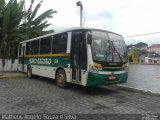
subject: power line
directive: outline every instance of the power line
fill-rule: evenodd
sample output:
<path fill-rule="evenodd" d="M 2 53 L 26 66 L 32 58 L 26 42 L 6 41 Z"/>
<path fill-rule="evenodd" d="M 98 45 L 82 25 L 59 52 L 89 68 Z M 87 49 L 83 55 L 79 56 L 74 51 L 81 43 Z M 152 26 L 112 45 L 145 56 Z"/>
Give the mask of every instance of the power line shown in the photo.
<path fill-rule="evenodd" d="M 160 32 L 155 32 L 153 33 L 149 33 L 136 35 L 126 36 L 122 38 L 125 38 L 132 37 L 141 36 L 154 34 L 160 34 Z"/>

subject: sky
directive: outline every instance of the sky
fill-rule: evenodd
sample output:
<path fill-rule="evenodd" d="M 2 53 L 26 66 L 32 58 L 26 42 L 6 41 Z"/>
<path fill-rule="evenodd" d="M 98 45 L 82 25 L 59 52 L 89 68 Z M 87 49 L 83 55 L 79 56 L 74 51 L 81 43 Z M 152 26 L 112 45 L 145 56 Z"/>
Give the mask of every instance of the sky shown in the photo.
<path fill-rule="evenodd" d="M 126 44 L 135 44 L 139 42 L 144 42 L 150 45 L 153 44 L 160 44 L 160 34 L 144 35 L 146 36 L 129 37 L 125 38 L 127 36 L 137 35 L 158 32 L 160 32 L 160 0 L 81 0 L 81 1 L 83 5 L 83 17 L 86 19 L 83 19 L 84 23 L 84 27 L 89 27 L 107 30 L 115 32 L 120 34 L 124 37 Z M 45 11 L 49 9 L 53 9 L 59 13 L 54 14 L 52 18 L 48 20 L 48 22 L 53 24 L 47 29 L 53 29 L 57 31 L 68 28 L 73 27 L 79 26 L 80 22 L 79 11 L 80 13 L 80 7 L 77 7 L 76 2 L 79 0 L 43 0 L 43 2 L 38 14 L 40 14 Z M 30 2 L 30 0 L 26 0 L 26 6 L 28 6 Z M 41 0 L 35 0 L 35 3 L 37 3 Z"/>

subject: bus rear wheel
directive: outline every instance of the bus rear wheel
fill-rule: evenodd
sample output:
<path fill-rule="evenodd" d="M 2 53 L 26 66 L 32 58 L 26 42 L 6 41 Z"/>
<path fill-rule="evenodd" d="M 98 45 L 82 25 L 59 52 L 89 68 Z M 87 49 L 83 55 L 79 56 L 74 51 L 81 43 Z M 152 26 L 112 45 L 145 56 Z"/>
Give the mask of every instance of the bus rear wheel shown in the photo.
<path fill-rule="evenodd" d="M 31 66 L 28 66 L 27 69 L 27 74 L 28 78 L 32 78 L 33 77 L 32 73 L 32 69 Z"/>
<path fill-rule="evenodd" d="M 66 78 L 66 74 L 64 70 L 60 69 L 59 69 L 56 74 L 56 82 L 58 87 L 62 88 L 66 88 L 67 86 Z"/>

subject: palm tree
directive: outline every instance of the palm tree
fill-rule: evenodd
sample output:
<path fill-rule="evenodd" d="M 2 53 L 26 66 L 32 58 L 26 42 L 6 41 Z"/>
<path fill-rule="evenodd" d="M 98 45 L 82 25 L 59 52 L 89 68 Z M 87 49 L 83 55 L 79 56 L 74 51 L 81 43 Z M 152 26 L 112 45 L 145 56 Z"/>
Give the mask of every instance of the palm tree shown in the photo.
<path fill-rule="evenodd" d="M 3 64 L 3 68 L 5 64 L 5 59 L 9 58 L 10 59 L 11 58 L 13 63 L 16 56 L 14 51 L 18 51 L 17 48 L 14 47 L 16 42 L 20 40 L 23 40 L 38 36 L 43 35 L 47 33 L 53 32 L 53 30 L 47 31 L 43 31 L 43 29 L 49 26 L 48 21 L 47 23 L 46 18 L 51 18 L 53 13 L 57 12 L 50 9 L 48 10 L 37 17 L 36 16 L 37 13 L 42 3 L 42 1 L 39 2 L 33 11 L 32 10 L 32 5 L 34 4 L 34 0 L 31 0 L 31 2 L 30 6 L 27 11 L 25 10 L 24 9 L 25 5 L 24 7 L 25 0 L 21 0 L 20 2 L 17 2 L 17 0 L 10 0 L 6 5 L 5 0 L 0 0 L 0 59 L 1 57 Z"/>
<path fill-rule="evenodd" d="M 4 0 L 0 0 L 0 31 L 2 28 L 2 20 L 3 12 L 5 4 L 5 1 Z"/>
<path fill-rule="evenodd" d="M 0 4 L 1 5 L 0 8 L 1 19 L 0 24 L 0 56 L 2 58 L 3 66 L 5 65 L 5 58 L 8 58 L 12 56 L 13 54 L 11 53 L 15 51 L 13 50 L 11 50 L 11 48 L 16 40 L 17 40 L 18 36 L 21 36 L 21 34 L 19 30 L 19 28 L 21 21 L 25 15 L 25 11 L 23 11 L 24 4 L 24 0 L 22 0 L 19 2 L 16 1 L 18 0 L 10 0 L 7 5 L 4 0 L 0 0 L 2 4 Z M 15 56 L 11 57 L 14 58 L 14 57 Z"/>
<path fill-rule="evenodd" d="M 53 32 L 53 30 L 44 31 L 44 28 L 46 28 L 50 25 L 46 19 L 48 18 L 52 18 L 53 17 L 52 15 L 57 12 L 52 10 L 54 9 L 50 9 L 46 11 L 37 17 L 36 16 L 39 9 L 40 8 L 43 1 L 41 1 L 37 4 L 35 8 L 33 9 L 34 0 L 31 0 L 30 6 L 29 7 L 26 12 L 29 13 L 26 16 L 24 21 L 22 25 L 21 26 L 21 31 L 24 33 L 22 37 L 22 40 L 28 39 L 39 36 L 49 33 Z"/>

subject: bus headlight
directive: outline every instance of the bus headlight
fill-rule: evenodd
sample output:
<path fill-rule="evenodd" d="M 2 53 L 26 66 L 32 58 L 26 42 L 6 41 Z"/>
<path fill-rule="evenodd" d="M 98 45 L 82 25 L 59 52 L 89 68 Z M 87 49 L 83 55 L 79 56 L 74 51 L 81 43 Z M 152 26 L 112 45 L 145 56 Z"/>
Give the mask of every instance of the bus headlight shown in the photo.
<path fill-rule="evenodd" d="M 98 71 L 98 70 L 95 66 L 91 65 L 89 67 L 89 72 L 97 73 Z"/>

